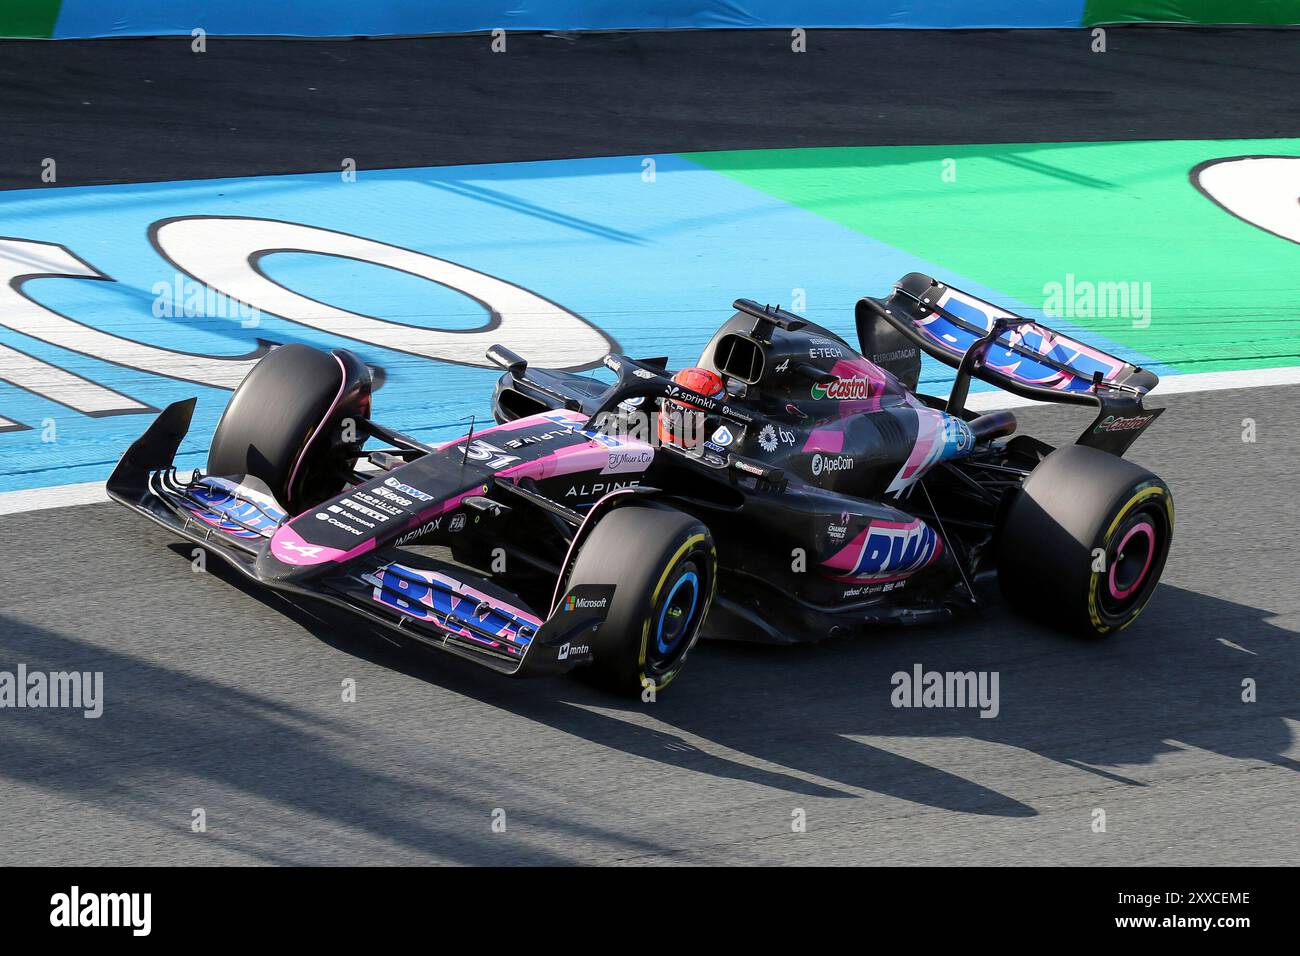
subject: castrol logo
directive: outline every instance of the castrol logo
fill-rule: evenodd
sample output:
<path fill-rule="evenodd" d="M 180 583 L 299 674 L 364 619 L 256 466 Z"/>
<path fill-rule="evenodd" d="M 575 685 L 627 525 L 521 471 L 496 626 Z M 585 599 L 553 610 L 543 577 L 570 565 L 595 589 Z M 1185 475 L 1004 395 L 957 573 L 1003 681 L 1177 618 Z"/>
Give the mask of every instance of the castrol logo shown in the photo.
<path fill-rule="evenodd" d="M 813 399 L 854 400 L 869 399 L 871 391 L 871 383 L 867 378 L 857 377 L 855 378 L 838 378 L 834 381 L 825 385 L 816 384 L 812 386 L 811 393 Z"/>

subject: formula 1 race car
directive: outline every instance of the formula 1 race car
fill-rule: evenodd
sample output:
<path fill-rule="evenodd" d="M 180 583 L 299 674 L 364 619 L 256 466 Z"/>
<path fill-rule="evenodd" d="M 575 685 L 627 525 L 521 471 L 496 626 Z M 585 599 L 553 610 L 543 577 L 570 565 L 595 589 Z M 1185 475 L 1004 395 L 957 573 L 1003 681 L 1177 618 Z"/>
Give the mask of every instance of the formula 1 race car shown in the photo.
<path fill-rule="evenodd" d="M 496 425 L 432 447 L 371 418 L 371 372 L 354 354 L 293 344 L 272 349 L 237 388 L 213 435 L 206 472 L 179 475 L 172 461 L 190 423 L 194 399 L 170 405 L 124 455 L 108 482 L 110 496 L 215 554 L 264 587 L 335 604 L 364 619 L 513 676 L 577 671 L 616 693 L 654 693 L 674 679 L 700 635 L 781 643 L 808 641 L 890 624 L 936 621 L 985 605 L 1000 591 L 1013 607 L 1062 628 L 1100 636 L 1131 624 L 1152 595 L 1165 563 L 1174 523 L 1170 490 L 1157 476 L 1119 457 L 1161 411 L 1142 408 L 1156 375 L 915 272 L 901 279 L 887 299 L 861 298 L 854 313 L 860 348 L 795 314 L 742 299 L 706 347 L 697 367 L 671 373 L 665 360 L 606 356 L 613 384 L 570 372 L 536 369 L 501 345 L 487 354 L 503 370 L 492 401 Z M 1093 406 L 1098 414 L 1075 444 L 1057 449 L 1021 434 L 1010 410 L 977 415 L 965 409 L 972 377 L 1028 398 Z M 958 370 L 946 400 L 916 393 L 922 351 Z"/>

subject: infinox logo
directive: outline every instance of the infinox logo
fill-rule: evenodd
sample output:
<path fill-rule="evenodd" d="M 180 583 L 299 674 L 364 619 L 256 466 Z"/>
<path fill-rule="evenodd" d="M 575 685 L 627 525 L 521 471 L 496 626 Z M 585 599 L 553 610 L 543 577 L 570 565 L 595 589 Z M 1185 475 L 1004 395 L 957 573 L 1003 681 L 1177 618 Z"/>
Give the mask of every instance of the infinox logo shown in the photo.
<path fill-rule="evenodd" d="M 847 378 L 837 378 L 833 381 L 826 384 L 814 384 L 811 389 L 811 397 L 816 400 L 826 399 L 841 400 L 863 400 L 871 397 L 871 381 L 864 377 Z"/>

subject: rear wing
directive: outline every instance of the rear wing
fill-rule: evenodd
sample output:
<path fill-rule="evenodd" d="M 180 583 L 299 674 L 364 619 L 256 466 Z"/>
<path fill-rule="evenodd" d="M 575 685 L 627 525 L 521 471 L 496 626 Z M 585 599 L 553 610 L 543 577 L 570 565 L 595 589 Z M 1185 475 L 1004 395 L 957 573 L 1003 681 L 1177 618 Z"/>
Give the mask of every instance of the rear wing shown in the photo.
<path fill-rule="evenodd" d="M 972 376 L 1006 391 L 1031 400 L 1089 405 L 1099 408 L 1098 417 L 1076 442 L 1120 455 L 1164 409 L 1144 410 L 1141 400 L 1160 381 L 1155 374 L 1034 321 L 1021 317 L 920 273 L 910 273 L 899 280 L 890 296 L 883 300 L 864 296 L 857 305 L 858 332 L 868 356 L 889 341 L 912 344 L 959 371 L 947 404 L 949 412 L 962 416 Z"/>

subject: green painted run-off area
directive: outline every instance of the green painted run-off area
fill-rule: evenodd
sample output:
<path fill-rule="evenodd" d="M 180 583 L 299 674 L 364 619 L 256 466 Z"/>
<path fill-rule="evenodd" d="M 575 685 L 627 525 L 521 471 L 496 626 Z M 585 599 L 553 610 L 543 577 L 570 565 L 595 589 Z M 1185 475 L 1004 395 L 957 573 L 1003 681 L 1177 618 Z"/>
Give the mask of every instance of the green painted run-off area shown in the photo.
<path fill-rule="evenodd" d="M 1300 155 L 1300 139 L 1263 140 L 833 148 L 690 154 L 692 160 L 763 191 L 1004 292 L 1033 308 L 1047 308 L 1056 286 L 1083 289 L 1103 283 L 1134 283 L 1144 299 L 1126 315 L 1089 315 L 1087 302 L 1065 306 L 1070 323 L 1095 331 L 1188 373 L 1300 365 L 1300 245 L 1269 233 L 1226 212 L 1191 185 L 1189 171 L 1206 159 L 1261 154 Z"/>

